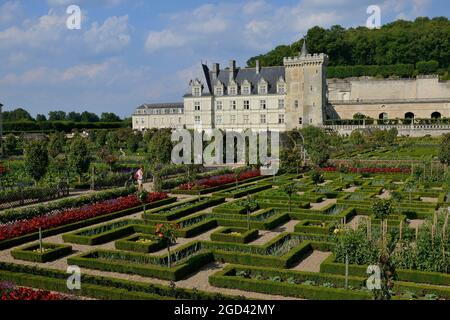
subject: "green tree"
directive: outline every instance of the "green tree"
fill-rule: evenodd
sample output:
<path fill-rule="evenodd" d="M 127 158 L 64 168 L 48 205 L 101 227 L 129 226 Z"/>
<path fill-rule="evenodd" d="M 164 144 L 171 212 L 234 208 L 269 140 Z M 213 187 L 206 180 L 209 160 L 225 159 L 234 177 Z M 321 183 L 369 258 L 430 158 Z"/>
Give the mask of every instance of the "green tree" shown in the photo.
<path fill-rule="evenodd" d="M 60 132 L 60 133 L 51 134 L 49 138 L 48 148 L 48 152 L 51 157 L 54 158 L 60 154 L 64 152 L 65 140 L 65 138 L 64 133 Z"/>
<path fill-rule="evenodd" d="M 323 130 L 316 127 L 310 126 L 301 130 L 305 139 L 305 146 L 310 159 L 314 165 L 321 166 L 327 163 L 331 155 L 332 148 L 330 136 Z"/>
<path fill-rule="evenodd" d="M 48 119 L 50 121 L 62 121 L 66 120 L 67 117 L 66 112 L 62 111 L 50 111 L 48 115 L 49 116 Z"/>
<path fill-rule="evenodd" d="M 313 170 L 311 173 L 311 179 L 315 185 L 317 185 L 324 182 L 324 178 L 322 174 L 317 170 Z"/>
<path fill-rule="evenodd" d="M 46 116 L 42 114 L 37 114 L 36 119 L 37 122 L 46 122 L 47 120 Z"/>
<path fill-rule="evenodd" d="M 77 122 L 81 122 L 81 114 L 76 112 L 70 112 L 67 116 L 67 118 L 66 119 L 70 121 Z"/>
<path fill-rule="evenodd" d="M 179 227 L 179 225 L 172 223 L 167 223 L 163 224 L 158 224 L 156 227 L 156 233 L 160 238 L 162 241 L 166 243 L 168 252 L 168 268 L 171 268 L 171 261 L 172 259 L 170 249 L 171 246 L 176 243 L 177 239 L 177 235 Z"/>
<path fill-rule="evenodd" d="M 113 152 L 113 151 L 118 149 L 119 145 L 119 137 L 116 131 L 111 131 L 107 133 L 106 139 L 106 143 L 110 151 Z"/>
<path fill-rule="evenodd" d="M 13 155 L 15 152 L 18 144 L 17 139 L 13 134 L 10 134 L 6 135 L 4 144 L 5 150 L 8 155 Z"/>
<path fill-rule="evenodd" d="M 103 122 L 121 122 L 121 121 L 120 117 L 113 113 L 102 113 L 101 116 L 100 121 Z"/>
<path fill-rule="evenodd" d="M 287 194 L 289 201 L 289 212 L 292 212 L 292 196 L 298 192 L 298 187 L 295 182 L 290 184 L 288 184 L 282 187 L 282 191 L 286 194 Z"/>
<path fill-rule="evenodd" d="M 392 200 L 390 199 L 376 199 L 372 204 L 372 211 L 376 217 L 377 218 L 382 220 L 383 222 L 389 215 L 393 214 L 394 210 L 394 205 Z"/>
<path fill-rule="evenodd" d="M 86 173 L 89 169 L 91 161 L 91 156 L 90 158 L 89 152 L 86 141 L 82 137 L 76 136 L 70 145 L 68 158 L 70 167 L 78 174 L 79 182 L 80 184 L 82 175 Z"/>
<path fill-rule="evenodd" d="M 171 160 L 172 147 L 173 148 L 171 140 L 171 132 L 168 130 L 159 130 L 152 137 L 147 149 L 147 159 L 152 163 L 169 164 Z"/>
<path fill-rule="evenodd" d="M 86 111 L 81 114 L 81 121 L 84 122 L 99 122 L 100 120 L 98 116 L 94 113 L 91 113 Z"/>
<path fill-rule="evenodd" d="M 243 202 L 239 203 L 245 208 L 247 217 L 247 227 L 249 231 L 250 229 L 250 216 L 251 212 L 255 211 L 258 207 L 258 203 L 255 199 L 255 198 L 251 196 L 247 196 L 247 198 L 241 201 Z"/>
<path fill-rule="evenodd" d="M 5 122 L 11 122 L 28 121 L 32 121 L 34 120 L 30 114 L 29 113 L 29 112 L 22 108 L 17 108 L 17 109 L 10 111 L 4 111 L 2 115 L 4 123 Z"/>
<path fill-rule="evenodd" d="M 26 173 L 35 180 L 36 184 L 44 177 L 46 173 L 48 168 L 49 160 L 47 148 L 46 144 L 39 141 L 30 141 L 26 146 L 24 156 L 24 165 Z"/>
<path fill-rule="evenodd" d="M 450 164 L 450 134 L 447 134 L 443 136 L 439 147 L 439 155 L 438 155 L 440 162 L 444 164 L 448 167 Z"/>
<path fill-rule="evenodd" d="M 131 153 L 135 153 L 138 150 L 140 141 L 141 141 L 141 133 L 130 133 L 132 134 L 128 135 L 126 142 L 127 148 Z"/>

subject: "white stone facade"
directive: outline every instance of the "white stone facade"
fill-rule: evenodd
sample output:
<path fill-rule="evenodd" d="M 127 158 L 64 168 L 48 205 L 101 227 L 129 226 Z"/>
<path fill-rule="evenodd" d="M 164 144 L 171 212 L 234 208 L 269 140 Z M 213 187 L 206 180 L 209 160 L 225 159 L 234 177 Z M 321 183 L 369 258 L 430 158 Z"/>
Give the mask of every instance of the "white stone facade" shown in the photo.
<path fill-rule="evenodd" d="M 155 128 L 222 129 L 243 130 L 247 129 L 260 130 L 275 130 L 284 131 L 309 125 L 320 126 L 332 119 L 352 119 L 355 114 L 360 113 L 375 119 L 433 118 L 450 117 L 450 82 L 440 82 L 437 76 L 419 77 L 415 79 L 375 79 L 371 78 L 349 79 L 327 79 L 328 56 L 324 54 L 309 54 L 305 45 L 297 57 L 284 58 L 284 66 L 274 67 L 260 67 L 258 61 L 255 68 L 236 68 L 236 62 L 232 60 L 227 68 L 221 70 L 219 64 L 213 64 L 211 70 L 207 65 L 202 65 L 203 77 L 190 81 L 190 92 L 184 96 L 184 103 L 145 105 L 139 107 L 133 115 L 133 129 L 140 130 Z"/>

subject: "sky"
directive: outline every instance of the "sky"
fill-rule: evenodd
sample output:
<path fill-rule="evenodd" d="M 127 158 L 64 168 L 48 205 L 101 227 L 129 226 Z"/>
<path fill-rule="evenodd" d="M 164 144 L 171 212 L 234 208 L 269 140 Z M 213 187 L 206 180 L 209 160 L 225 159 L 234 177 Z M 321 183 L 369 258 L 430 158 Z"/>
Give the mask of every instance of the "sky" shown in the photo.
<path fill-rule="evenodd" d="M 171 102 L 180 102 L 187 91 L 189 81 L 199 75 L 201 63 L 228 65 L 229 59 L 236 59 L 239 66 L 244 66 L 250 57 L 266 52 L 281 44 L 289 44 L 301 38 L 309 28 L 318 25 L 325 28 L 338 24 L 347 27 L 364 26 L 369 16 L 366 11 L 369 5 L 378 5 L 381 9 L 382 25 L 397 19 L 412 20 L 419 16 L 450 16 L 450 2 L 446 0 L 367 0 L 228 0 L 221 1 L 175 0 L 0 0 L 0 102 L 4 104 L 7 111 L 21 106 L 28 110 L 33 116 L 55 110 L 72 111 L 113 112 L 123 117 L 129 117 L 139 105 L 146 103 Z M 70 15 L 65 12 L 70 5 L 77 5 L 81 10 L 81 30 L 68 30 L 66 23 Z"/>

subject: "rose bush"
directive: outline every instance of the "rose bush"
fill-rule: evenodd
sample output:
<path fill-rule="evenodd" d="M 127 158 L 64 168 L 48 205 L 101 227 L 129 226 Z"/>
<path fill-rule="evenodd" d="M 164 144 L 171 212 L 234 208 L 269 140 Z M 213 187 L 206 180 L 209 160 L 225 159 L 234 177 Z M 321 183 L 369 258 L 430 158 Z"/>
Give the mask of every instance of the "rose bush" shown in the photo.
<path fill-rule="evenodd" d="M 353 168 L 348 168 L 349 172 L 354 173 L 406 173 L 406 174 L 410 173 L 410 169 L 402 168 L 387 168 L 389 167 L 383 168 L 375 168 L 377 167 L 369 168 L 357 168 L 351 167 Z M 339 170 L 337 167 L 326 167 L 321 169 L 324 172 L 335 172 Z"/>
<path fill-rule="evenodd" d="M 34 300 L 48 301 L 53 300 L 68 300 L 68 297 L 60 294 L 42 290 L 36 290 L 29 288 L 17 287 L 12 283 L 8 283 L 4 282 L 0 284 L 0 300 L 3 301 Z"/>
<path fill-rule="evenodd" d="M 178 189 L 185 190 L 191 190 L 197 187 L 202 189 L 206 189 L 214 187 L 225 184 L 231 183 L 236 181 L 236 176 L 233 174 L 223 174 L 225 175 L 220 175 L 202 179 L 196 181 L 192 183 L 188 183 L 180 185 Z M 260 170 L 249 170 L 244 172 L 239 175 L 238 180 L 241 181 L 260 176 L 261 174 Z"/>
<path fill-rule="evenodd" d="M 0 241 L 17 237 L 31 233 L 36 232 L 41 228 L 44 230 L 88 219 L 107 214 L 120 211 L 138 206 L 142 204 L 141 200 L 135 195 L 130 195 L 128 196 L 106 201 L 84 206 L 80 208 L 67 210 L 56 213 L 52 215 L 47 215 L 31 218 L 33 219 L 22 220 L 0 226 Z M 168 197 L 166 193 L 148 193 L 146 204 L 149 203 L 165 199 Z"/>

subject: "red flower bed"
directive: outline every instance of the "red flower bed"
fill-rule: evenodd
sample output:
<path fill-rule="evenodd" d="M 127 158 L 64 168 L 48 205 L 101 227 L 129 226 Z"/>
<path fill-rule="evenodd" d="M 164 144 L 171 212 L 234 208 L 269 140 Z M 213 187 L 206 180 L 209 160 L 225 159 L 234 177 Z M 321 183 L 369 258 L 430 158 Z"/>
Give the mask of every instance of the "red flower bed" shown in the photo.
<path fill-rule="evenodd" d="M 223 175 L 215 176 L 212 177 L 198 180 L 194 183 L 189 183 L 179 186 L 179 189 L 184 190 L 191 190 L 195 187 L 199 187 L 201 189 L 206 189 L 214 187 L 225 184 L 231 183 L 236 181 L 236 178 L 234 174 L 227 174 Z M 252 178 L 257 177 L 261 175 L 260 170 L 248 170 L 250 171 L 243 172 L 238 178 L 239 181 L 246 180 Z"/>
<path fill-rule="evenodd" d="M 27 220 L 18 221 L 12 224 L 5 225 L 0 227 L 0 241 L 17 237 L 31 233 L 36 232 L 41 228 L 44 230 L 49 229 L 68 224 L 123 210 L 139 206 L 142 202 L 134 195 L 129 196 L 88 205 L 80 208 L 67 210 L 51 216 L 43 216 L 37 217 Z M 166 193 L 150 193 L 146 202 L 147 203 L 165 199 L 168 197 Z"/>
<path fill-rule="evenodd" d="M 402 168 L 348 168 L 349 171 L 353 173 L 406 173 L 406 174 L 410 173 L 410 169 Z M 338 168 L 334 167 L 327 167 L 322 169 L 323 172 L 334 172 L 338 171 Z"/>
<path fill-rule="evenodd" d="M 0 284 L 0 301 L 32 300 L 43 300 L 47 301 L 54 300 L 68 300 L 69 298 L 65 296 L 60 294 L 42 290 L 35 290 L 29 288 L 17 287 L 13 284 L 2 283 L 4 284 Z"/>

